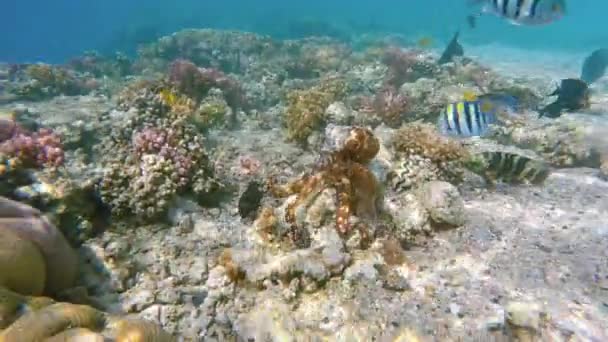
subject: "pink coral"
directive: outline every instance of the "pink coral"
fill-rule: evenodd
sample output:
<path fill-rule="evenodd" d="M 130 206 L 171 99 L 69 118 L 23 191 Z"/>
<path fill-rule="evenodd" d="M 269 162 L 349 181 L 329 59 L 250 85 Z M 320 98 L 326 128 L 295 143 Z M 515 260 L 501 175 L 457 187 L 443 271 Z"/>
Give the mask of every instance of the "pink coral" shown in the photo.
<path fill-rule="evenodd" d="M 405 51 L 398 48 L 389 48 L 385 53 L 381 61 L 389 68 L 386 82 L 387 84 L 394 87 L 399 87 L 409 79 L 417 62 L 417 53 L 413 51 Z"/>
<path fill-rule="evenodd" d="M 239 108 L 243 106 L 245 102 L 245 98 L 241 86 L 238 81 L 228 76 L 221 71 L 211 68 L 200 68 L 190 61 L 179 59 L 170 64 L 168 75 L 169 81 L 181 92 L 193 98 L 198 99 L 206 95 L 211 88 L 218 88 L 222 91 L 228 104 L 233 107 Z"/>
<path fill-rule="evenodd" d="M 21 164 L 27 167 L 60 166 L 64 161 L 64 150 L 60 138 L 52 130 L 45 128 L 41 128 L 36 132 L 30 133 L 16 125 L 12 129 L 12 135 L 6 135 L 2 137 L 6 140 L 0 140 L 0 153 L 10 158 L 17 158 Z"/>
<path fill-rule="evenodd" d="M 167 160 L 171 160 L 176 169 L 177 174 L 179 178 L 178 183 L 179 186 L 185 186 L 189 181 L 194 162 L 187 156 L 188 151 L 179 148 L 179 135 L 172 128 L 167 129 L 148 127 L 134 134 L 133 139 L 133 147 L 136 155 L 140 157 L 146 154 L 153 154 L 158 155 Z"/>
<path fill-rule="evenodd" d="M 17 132 L 17 125 L 14 120 L 7 118 L 0 118 L 0 143 L 1 143 L 13 137 Z"/>

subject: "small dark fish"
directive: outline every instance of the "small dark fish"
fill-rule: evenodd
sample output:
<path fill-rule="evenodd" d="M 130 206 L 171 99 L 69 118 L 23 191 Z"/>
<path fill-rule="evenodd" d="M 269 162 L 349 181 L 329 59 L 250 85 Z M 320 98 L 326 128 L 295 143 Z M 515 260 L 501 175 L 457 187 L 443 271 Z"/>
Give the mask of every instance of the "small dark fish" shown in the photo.
<path fill-rule="evenodd" d="M 477 16 L 473 15 L 468 15 L 466 18 L 468 26 L 472 29 L 475 29 L 477 25 L 476 23 L 477 19 Z"/>
<path fill-rule="evenodd" d="M 529 158 L 525 156 L 514 153 L 495 151 L 491 151 L 480 154 L 484 161 L 483 169 L 477 170 L 489 183 L 493 183 L 497 181 L 501 181 L 505 183 L 518 184 L 534 184 L 538 185 L 543 183 L 550 174 L 550 168 L 545 162 Z"/>
<path fill-rule="evenodd" d="M 438 59 L 438 64 L 445 64 L 451 62 L 455 56 L 464 56 L 464 50 L 458 41 L 459 34 L 458 30 L 454 35 L 452 39 L 442 54 L 439 60 Z"/>
<path fill-rule="evenodd" d="M 553 93 L 549 94 L 549 96 L 559 96 L 556 100 L 539 111 L 539 117 L 546 116 L 552 118 L 557 118 L 565 111 L 573 111 L 588 108 L 590 104 L 590 92 L 587 83 L 580 79 L 571 79 L 563 79 L 560 84 Z"/>
<path fill-rule="evenodd" d="M 593 51 L 584 61 L 581 72 L 581 79 L 589 84 L 593 83 L 599 79 L 604 76 L 606 69 L 608 66 L 608 48 L 604 48 Z"/>
<path fill-rule="evenodd" d="M 261 201 L 264 195 L 261 184 L 256 181 L 251 181 L 239 199 L 238 205 L 238 209 L 239 215 L 243 218 L 247 217 L 253 212 L 254 212 L 260 207 Z"/>

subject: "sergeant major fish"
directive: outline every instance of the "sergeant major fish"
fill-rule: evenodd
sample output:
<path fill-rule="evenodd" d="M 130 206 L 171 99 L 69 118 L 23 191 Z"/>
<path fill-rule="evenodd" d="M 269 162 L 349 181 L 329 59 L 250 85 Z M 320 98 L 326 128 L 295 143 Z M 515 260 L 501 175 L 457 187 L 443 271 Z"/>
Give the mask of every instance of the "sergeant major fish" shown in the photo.
<path fill-rule="evenodd" d="M 457 137 L 462 137 L 485 136 L 490 130 L 490 125 L 499 123 L 499 115 L 512 112 L 517 104 L 516 99 L 512 96 L 497 94 L 487 94 L 476 97 L 465 94 L 465 100 L 453 103 L 447 105 L 444 111 L 440 114 L 437 124 L 438 129 L 442 134 Z"/>
<path fill-rule="evenodd" d="M 468 165 L 470 170 L 482 176 L 489 184 L 493 184 L 498 181 L 515 184 L 542 184 L 550 174 L 550 167 L 543 161 L 534 159 L 514 153 L 497 151 L 484 152 L 477 156 Z"/>
<path fill-rule="evenodd" d="M 474 18 L 486 13 L 493 14 L 505 18 L 515 25 L 538 25 L 547 24 L 560 19 L 566 14 L 566 0 L 470 0 L 469 4 L 484 4 L 479 14 L 469 16 L 468 20 L 471 27 L 474 27 Z"/>

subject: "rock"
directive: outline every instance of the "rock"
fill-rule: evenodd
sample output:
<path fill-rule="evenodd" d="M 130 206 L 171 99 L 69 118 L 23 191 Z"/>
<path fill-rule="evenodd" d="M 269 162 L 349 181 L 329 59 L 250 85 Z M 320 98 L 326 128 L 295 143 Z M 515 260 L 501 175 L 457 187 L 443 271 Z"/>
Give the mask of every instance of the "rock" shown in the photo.
<path fill-rule="evenodd" d="M 383 278 L 383 284 L 384 288 L 394 291 L 402 291 L 409 290 L 411 287 L 408 279 L 397 269 L 394 268 L 389 270 Z"/>
<path fill-rule="evenodd" d="M 434 223 L 443 224 L 450 226 L 462 226 L 465 222 L 465 214 L 464 203 L 457 188 L 453 185 L 449 183 L 441 181 L 432 181 L 420 187 L 418 195 L 422 204 L 429 214 Z"/>
<path fill-rule="evenodd" d="M 415 195 L 408 193 L 401 193 L 385 197 L 384 206 L 385 210 L 390 214 L 396 227 L 396 237 L 401 240 L 411 240 L 416 234 L 423 233 L 428 233 L 431 229 L 429 224 L 430 220 L 429 214 Z"/>
<path fill-rule="evenodd" d="M 344 279 L 352 282 L 371 281 L 375 281 L 378 277 L 378 272 L 376 269 L 376 265 L 382 264 L 378 260 L 368 259 L 355 261 L 353 265 L 347 268 L 344 273 Z"/>
<path fill-rule="evenodd" d="M 354 115 L 352 111 L 342 102 L 334 102 L 327 107 L 325 114 L 328 119 L 328 121 L 334 123 L 338 124 L 347 125 L 351 123 L 354 119 Z"/>
<path fill-rule="evenodd" d="M 262 190 L 262 186 L 259 182 L 255 181 L 251 181 L 241 195 L 238 202 L 238 212 L 242 219 L 248 216 L 259 209 L 264 194 Z"/>
<path fill-rule="evenodd" d="M 533 331 L 538 331 L 541 322 L 542 308 L 540 304 L 532 302 L 521 302 L 517 301 L 515 302 L 511 302 L 507 304 L 505 310 L 507 322 L 513 326 L 513 327 L 529 329 Z"/>

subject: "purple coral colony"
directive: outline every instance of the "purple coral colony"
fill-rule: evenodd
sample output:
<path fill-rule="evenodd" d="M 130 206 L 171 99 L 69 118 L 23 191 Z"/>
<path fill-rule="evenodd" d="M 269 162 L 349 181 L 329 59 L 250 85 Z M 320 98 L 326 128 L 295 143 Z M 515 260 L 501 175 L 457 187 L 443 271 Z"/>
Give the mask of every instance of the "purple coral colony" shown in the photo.
<path fill-rule="evenodd" d="M 437 118 L 449 103 L 460 101 L 465 93 L 505 93 L 517 97 L 524 111 L 536 108 L 543 100 L 543 87 L 513 79 L 464 56 L 440 66 L 437 51 L 424 50 L 396 37 L 369 37 L 356 44 L 327 38 L 281 40 L 250 33 L 204 29 L 178 32 L 142 46 L 134 59 L 88 53 L 63 65 L 0 65 L 0 341 L 205 341 L 369 341 L 382 337 L 385 341 L 460 340 L 495 340 L 507 335 L 532 342 L 534 333 L 558 336 L 558 324 L 546 317 L 529 324 L 507 317 L 491 329 L 480 327 L 472 311 L 462 318 L 455 304 L 447 307 L 460 321 L 460 329 L 442 318 L 443 303 L 418 315 L 413 307 L 426 307 L 440 283 L 419 290 L 413 257 L 437 235 L 467 227 L 467 210 L 461 188 L 492 192 L 496 181 L 540 187 L 552 168 L 582 165 L 608 172 L 608 155 L 576 138 L 576 127 L 553 128 L 528 122 L 525 114 L 496 128 L 486 143 L 492 150 L 441 134 L 436 127 Z M 496 156 L 530 169 L 536 178 L 506 174 L 493 163 Z M 365 303 L 377 297 L 395 317 Z M 351 298 L 351 309 L 325 307 L 339 302 L 337 298 Z M 503 296 L 498 293 L 483 309 L 469 309 L 482 315 Z M 533 310 L 513 303 L 504 310 Z"/>

